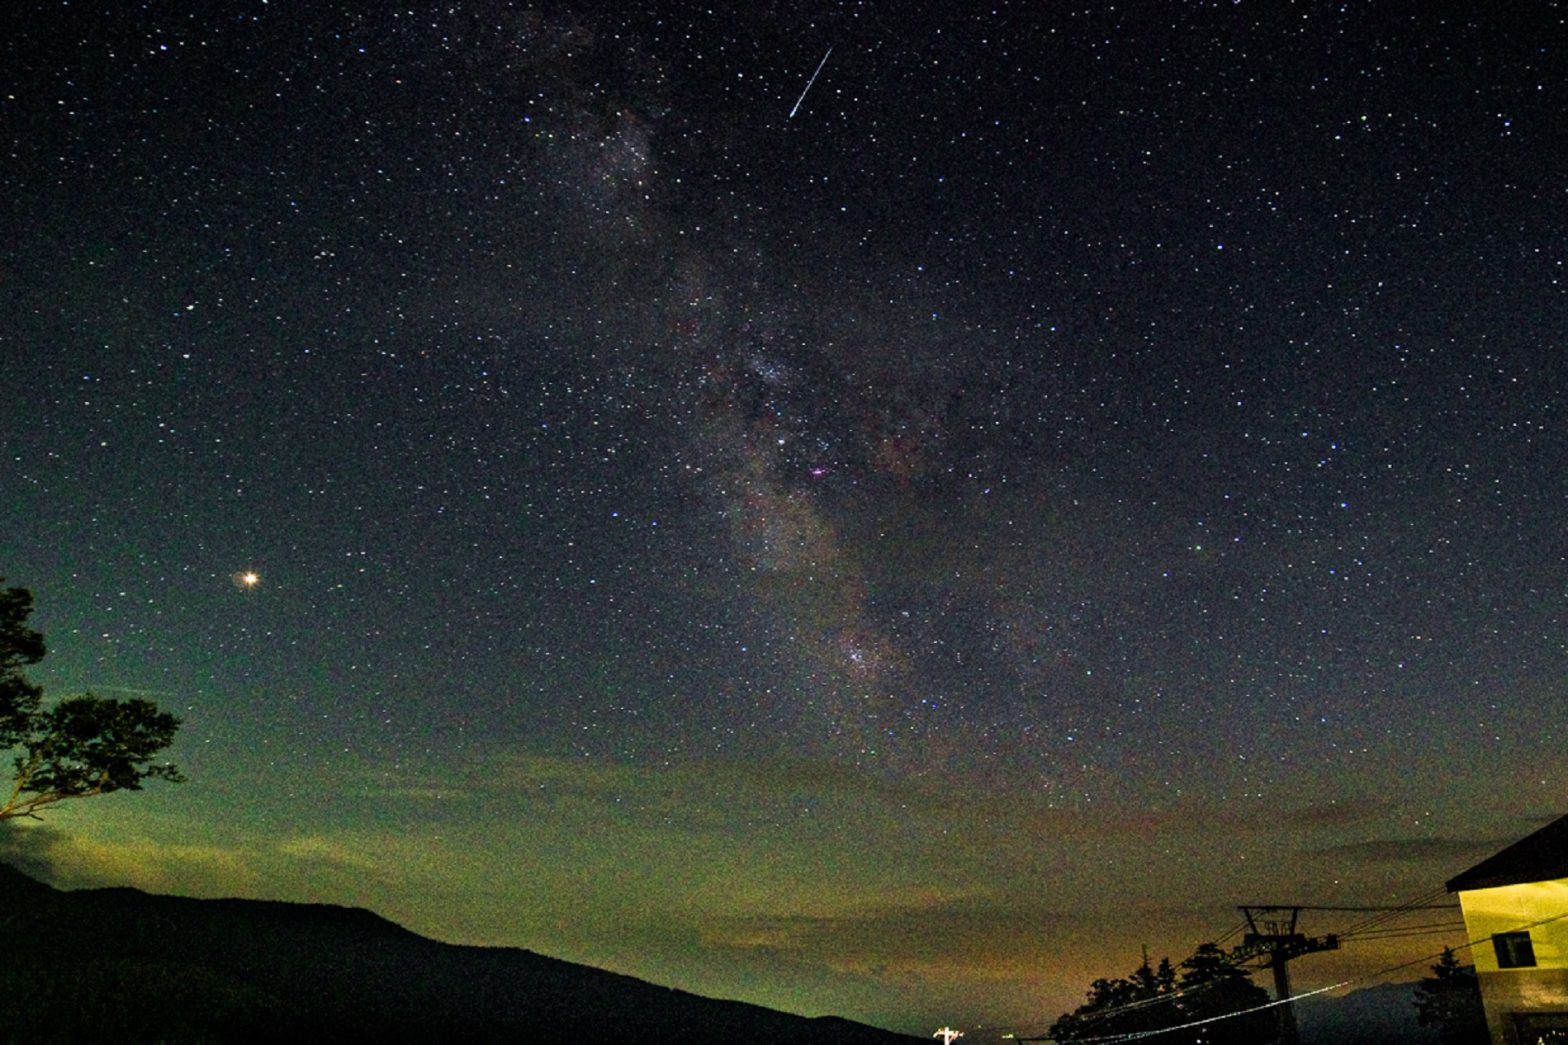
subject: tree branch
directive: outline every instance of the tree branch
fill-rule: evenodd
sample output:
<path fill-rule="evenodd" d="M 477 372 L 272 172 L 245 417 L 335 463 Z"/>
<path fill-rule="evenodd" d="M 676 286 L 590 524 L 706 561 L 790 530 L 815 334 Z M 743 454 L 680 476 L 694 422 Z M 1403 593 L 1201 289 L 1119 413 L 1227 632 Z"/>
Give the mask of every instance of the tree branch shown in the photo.
<path fill-rule="evenodd" d="M 35 803 L 28 802 L 22 811 L 14 813 L 12 811 L 26 785 L 36 770 L 42 758 L 42 751 L 34 750 L 27 761 L 18 765 L 16 780 L 13 789 L 4 806 L 0 806 L 0 819 L 5 819 L 11 816 L 32 815 L 29 811 Z"/>

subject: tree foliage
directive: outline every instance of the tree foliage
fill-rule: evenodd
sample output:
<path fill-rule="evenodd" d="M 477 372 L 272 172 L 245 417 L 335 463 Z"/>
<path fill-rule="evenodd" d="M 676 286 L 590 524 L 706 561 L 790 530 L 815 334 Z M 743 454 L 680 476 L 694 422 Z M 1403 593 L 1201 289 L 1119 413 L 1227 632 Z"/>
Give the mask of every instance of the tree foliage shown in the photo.
<path fill-rule="evenodd" d="M 83 693 L 46 706 L 42 688 L 26 679 L 22 669 L 40 661 L 46 652 L 43 635 L 27 626 L 34 602 L 30 591 L 20 588 L 0 588 L 0 751 L 13 753 L 14 780 L 9 792 L 0 791 L 0 820 L 18 817 L 37 817 L 37 809 L 64 800 L 141 788 L 142 782 L 155 777 L 177 783 L 184 778 L 172 764 L 152 762 L 173 740 L 180 720 L 145 699 L 114 700 Z"/>
<path fill-rule="evenodd" d="M 1437 963 L 1430 967 L 1434 975 L 1422 979 L 1416 987 L 1414 999 L 1420 1025 L 1437 1028 L 1443 1045 L 1486 1045 L 1490 1040 L 1482 999 L 1474 966 L 1461 966 L 1451 948 L 1445 947 Z"/>
<path fill-rule="evenodd" d="M 1061 1043 L 1144 1033 L 1189 1025 L 1220 1017 L 1230 1017 L 1158 1036 L 1160 1041 L 1174 1043 L 1204 1042 L 1216 1045 L 1241 1045 L 1271 1040 L 1276 1024 L 1274 1013 L 1266 1010 L 1238 1015 L 1269 1002 L 1267 991 L 1251 982 L 1249 972 L 1235 964 L 1215 943 L 1205 943 L 1180 964 L 1179 975 L 1167 957 L 1152 968 L 1147 958 L 1125 978 L 1094 980 L 1085 1004 L 1058 1019 L 1050 1028 L 1050 1036 Z"/>

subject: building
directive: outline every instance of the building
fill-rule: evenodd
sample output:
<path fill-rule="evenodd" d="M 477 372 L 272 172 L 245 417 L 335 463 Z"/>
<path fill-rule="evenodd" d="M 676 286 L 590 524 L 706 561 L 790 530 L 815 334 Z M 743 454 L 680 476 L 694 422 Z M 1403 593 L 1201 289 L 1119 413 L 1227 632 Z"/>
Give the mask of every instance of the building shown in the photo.
<path fill-rule="evenodd" d="M 1459 895 L 1493 1045 L 1568 1045 L 1568 816 L 1562 817 L 1446 882 L 1448 890 Z"/>

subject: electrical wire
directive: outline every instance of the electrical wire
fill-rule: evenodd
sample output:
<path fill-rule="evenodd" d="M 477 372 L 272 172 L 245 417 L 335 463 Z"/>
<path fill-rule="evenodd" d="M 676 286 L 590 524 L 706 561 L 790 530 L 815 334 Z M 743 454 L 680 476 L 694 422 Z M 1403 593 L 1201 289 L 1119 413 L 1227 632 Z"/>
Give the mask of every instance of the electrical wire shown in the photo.
<path fill-rule="evenodd" d="M 1238 1017 L 1297 1001 L 1344 987 L 1374 980 L 1417 964 L 1430 962 L 1441 957 L 1443 950 L 1385 968 L 1375 972 L 1258 1006 L 1170 1027 L 1124 1034 L 1071 1038 L 1071 1045 L 1113 1045 L 1117 1043 L 1144 1039 Z M 1517 925 L 1505 931 L 1522 931 L 1568 919 L 1568 910 L 1560 914 Z M 1444 947 L 1445 951 L 1467 950 L 1492 938 L 1493 933 L 1474 939 L 1468 939 L 1457 948 Z M 1108 1011 L 1104 1015 L 1115 1015 L 1146 1003 L 1142 1001 Z M 1047 1042 L 1056 1040 L 1048 1037 L 1028 1037 L 1015 1040 Z M 1397 910 L 1413 909 L 1413 905 L 1407 905 Z M 1165 1000 L 1164 997 L 1147 1001 Z"/>
<path fill-rule="evenodd" d="M 1244 920 L 1235 925 L 1221 936 L 1214 940 L 1215 946 L 1221 946 L 1226 942 L 1240 933 L 1247 927 L 1247 922 Z"/>
<path fill-rule="evenodd" d="M 1166 993 L 1126 1003 L 1113 1009 L 1084 1014 L 1083 1019 L 1087 1022 L 1096 1022 L 1100 1020 L 1183 998 L 1218 985 L 1218 981 L 1208 981 L 1191 987 L 1176 989 Z"/>
<path fill-rule="evenodd" d="M 1340 935 L 1344 936 L 1385 924 L 1410 911 L 1426 909 L 1434 909 L 1430 906 L 1433 900 L 1446 894 L 1446 887 L 1437 887 L 1406 903 L 1386 909 L 1347 927 Z M 1440 905 L 1445 909 L 1452 905 Z"/>
<path fill-rule="evenodd" d="M 1434 922 L 1405 926 L 1385 926 L 1367 929 L 1352 933 L 1340 933 L 1337 938 L 1342 942 L 1351 940 L 1376 939 L 1419 934 L 1424 931 L 1450 931 L 1464 927 L 1463 919 L 1454 921 Z"/>
<path fill-rule="evenodd" d="M 1239 1017 L 1293 1003 L 1301 999 L 1328 992 L 1350 984 L 1357 981 L 1347 980 L 1300 994 L 1234 1012 L 1208 1017 L 1172 1027 L 1095 1037 L 1079 1037 L 1070 1039 L 1072 1045 L 1083 1043 L 1109 1043 L 1133 1041 L 1197 1027 Z"/>

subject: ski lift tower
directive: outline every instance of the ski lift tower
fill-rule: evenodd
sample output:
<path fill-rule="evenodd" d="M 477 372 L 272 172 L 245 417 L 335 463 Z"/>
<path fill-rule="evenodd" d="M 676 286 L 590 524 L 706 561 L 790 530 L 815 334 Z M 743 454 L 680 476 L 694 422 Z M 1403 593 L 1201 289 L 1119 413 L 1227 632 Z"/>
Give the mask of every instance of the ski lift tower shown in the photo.
<path fill-rule="evenodd" d="M 1232 959 L 1239 963 L 1257 959 L 1265 960 L 1273 972 L 1276 1000 L 1280 1005 L 1280 1045 L 1299 1045 L 1299 1035 L 1292 1003 L 1287 965 L 1290 960 L 1310 953 L 1338 949 L 1339 943 L 1337 936 L 1309 937 L 1297 931 L 1297 922 L 1302 906 L 1241 906 L 1248 929 L 1241 942 L 1231 953 Z"/>

